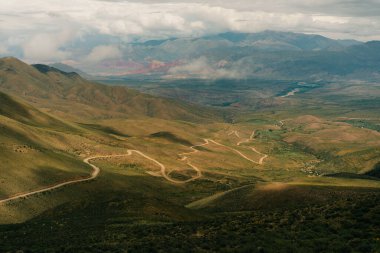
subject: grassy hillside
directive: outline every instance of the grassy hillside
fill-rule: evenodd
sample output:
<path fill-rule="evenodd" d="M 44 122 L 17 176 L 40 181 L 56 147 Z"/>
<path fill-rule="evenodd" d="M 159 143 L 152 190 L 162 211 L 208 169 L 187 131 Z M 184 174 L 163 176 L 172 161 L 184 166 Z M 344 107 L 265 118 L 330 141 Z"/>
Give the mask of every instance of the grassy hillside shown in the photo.
<path fill-rule="evenodd" d="M 265 193 L 255 199 L 250 210 L 235 212 L 226 211 L 238 207 L 239 202 L 229 200 L 232 205 L 224 205 L 219 213 L 186 210 L 167 202 L 170 197 L 168 188 L 159 189 L 166 196 L 165 200 L 149 198 L 153 191 L 141 180 L 138 187 L 144 187 L 146 194 L 134 196 L 133 189 L 126 195 L 117 194 L 106 202 L 103 198 L 69 206 L 64 205 L 23 224 L 4 226 L 0 227 L 0 234 L 7 238 L 0 247 L 4 251 L 16 249 L 33 252 L 49 251 L 80 252 L 122 252 L 126 250 L 130 252 L 377 252 L 380 248 L 378 241 L 379 229 L 379 191 L 368 189 L 359 190 L 351 188 L 324 188 L 300 187 L 289 190 Z M 165 207 L 175 208 L 175 213 L 169 212 Z M 245 197 L 237 194 L 239 200 Z M 40 240 L 37 245 L 34 240 Z M 137 215 L 136 210 L 140 210 Z"/>
<path fill-rule="evenodd" d="M 91 172 L 91 168 L 82 163 L 75 155 L 65 152 L 64 147 L 68 147 L 72 144 L 64 137 L 72 133 L 79 133 L 80 130 L 73 125 L 64 122 L 40 111 L 27 104 L 0 92 L 0 153 L 1 172 L 0 189 L 0 199 L 16 194 L 29 191 L 58 182 L 62 182 L 71 178 L 87 176 Z"/>
<path fill-rule="evenodd" d="M 52 112 L 61 113 L 70 117 L 76 116 L 89 118 L 102 117 L 152 117 L 177 120 L 194 121 L 204 121 L 212 119 L 221 119 L 220 114 L 215 111 L 203 108 L 202 110 L 196 106 L 172 100 L 164 99 L 142 94 L 124 87 L 113 87 L 99 84 L 88 81 L 82 78 L 76 73 L 66 73 L 52 67 L 38 64 L 33 66 L 30 66 L 14 58 L 2 58 L 0 61 L 0 89 L 22 97 L 30 102 L 35 103 L 38 107 L 48 109 Z"/>
<path fill-rule="evenodd" d="M 311 252 L 314 248 L 318 252 L 378 252 L 378 205 L 380 182 L 376 177 L 378 173 L 380 136 L 375 127 L 378 123 L 376 107 L 369 103 L 361 104 L 353 99 L 338 100 L 349 104 L 314 103 L 328 91 L 340 97 L 356 86 L 339 86 L 323 87 L 316 100 L 306 91 L 303 98 L 275 98 L 290 105 L 286 106 L 265 107 L 248 113 L 234 115 L 234 123 L 219 122 L 219 115 L 210 114 L 209 110 L 146 95 L 120 87 L 105 86 L 88 82 L 74 74 L 68 74 L 44 65 L 32 67 L 14 59 L 3 59 L 0 66 L 0 88 L 11 93 L 0 93 L 0 199 L 45 188 L 62 182 L 88 177 L 94 167 L 82 161 L 86 158 L 93 157 L 90 164 L 99 168 L 100 172 L 94 180 L 72 184 L 9 201 L 0 203 L 0 237 L 7 239 L 0 244 L 0 251 L 51 252 L 140 252 L 167 252 L 169 247 L 177 251 L 212 252 Z M 368 113 L 360 120 L 354 116 L 364 111 Z M 281 94 L 278 86 L 271 94 Z M 359 99 L 364 99 L 366 92 L 361 94 Z"/>
<path fill-rule="evenodd" d="M 95 160 L 95 163 L 102 169 L 98 179 L 90 183 L 76 185 L 53 191 L 48 194 L 39 194 L 0 208 L 5 223 L 26 220 L 63 203 L 67 203 L 68 207 L 82 202 L 90 197 L 96 199 L 99 195 L 109 202 L 116 195 L 131 196 L 131 201 L 136 204 L 142 201 L 138 196 L 147 196 L 147 190 L 138 184 L 147 184 L 154 189 L 148 196 L 153 199 L 159 198 L 170 199 L 177 207 L 167 202 L 164 206 L 156 207 L 158 212 L 180 210 L 189 203 L 207 198 L 217 199 L 213 196 L 227 195 L 223 192 L 260 182 L 281 182 L 293 185 L 310 185 L 356 187 L 368 186 L 379 187 L 378 182 L 374 181 L 314 176 L 316 172 L 320 173 L 326 162 L 334 162 L 334 158 L 329 155 L 324 163 L 318 158 L 316 153 L 287 141 L 288 135 L 299 135 L 304 128 L 304 121 L 297 118 L 280 128 L 277 121 L 264 120 L 260 122 L 245 124 L 198 124 L 150 118 L 152 119 L 107 119 L 78 124 L 72 124 L 76 130 L 71 132 L 58 129 L 33 127 L 11 119 L 8 128 L 17 126 L 28 131 L 2 137 L 5 143 L 15 143 L 18 139 L 21 147 L 39 147 L 46 154 L 55 153 L 74 158 L 78 163 L 60 165 L 56 163 L 55 168 L 62 170 L 68 165 L 73 172 L 84 173 L 78 168 L 84 168 L 88 176 L 89 169 L 79 161 L 93 155 L 126 154 L 128 148 L 141 151 L 165 165 L 167 174 L 171 179 L 186 180 L 196 176 L 195 172 L 186 162 L 190 162 L 201 170 L 203 177 L 186 184 L 173 184 L 160 176 L 160 168 L 153 162 L 138 155 L 116 158 Z M 53 175 L 45 177 L 43 173 L 54 172 L 47 168 L 43 169 L 43 164 L 54 164 L 49 157 L 39 157 L 35 160 L 21 152 L 13 154 L 13 164 L 3 158 L 4 162 L 12 164 L 12 168 L 21 167 L 20 175 L 11 175 L 3 181 L 6 191 L 24 191 L 23 188 L 12 188 L 25 183 L 19 178 L 29 174 L 37 168 L 41 169 L 43 178 L 49 180 L 50 184 L 68 178 L 77 177 L 77 174 Z M 342 167 L 332 167 L 327 171 L 360 171 L 364 167 L 346 168 Z M 29 189 L 38 188 L 46 184 L 36 181 L 28 181 Z M 195 148 L 196 154 L 190 146 L 203 144 L 205 139 L 210 139 L 220 144 L 210 143 L 204 146 Z M 256 164 L 264 155 L 269 155 L 262 165 Z M 367 162 L 369 166 L 378 162 L 375 157 Z M 240 193 L 242 202 L 252 198 Z M 353 156 L 354 160 L 360 162 L 362 156 Z M 187 160 L 183 161 L 183 153 L 189 153 Z M 339 147 L 353 145 L 347 142 Z M 253 161 L 243 158 L 237 151 Z M 231 207 L 231 202 L 222 200 Z M 33 212 L 26 207 L 33 206 Z M 335 126 L 331 122 L 323 123 Z M 250 147 L 262 153 L 254 152 Z M 18 213 L 14 216 L 8 216 L 12 213 Z M 253 140 L 247 142 L 251 135 Z M 126 215 L 134 217 L 134 213 Z M 366 130 L 358 129 L 359 133 Z"/>
<path fill-rule="evenodd" d="M 66 121 L 61 120 L 51 115 L 44 113 L 33 107 L 21 100 L 10 96 L 6 93 L 0 92 L 0 115 L 20 122 L 27 125 L 41 127 L 47 127 L 59 129 L 73 132 L 77 131 L 76 127 L 72 124 Z"/>
<path fill-rule="evenodd" d="M 369 182 L 368 186 L 357 189 L 351 187 L 317 186 L 277 183 L 261 183 L 254 185 L 248 185 L 224 192 L 219 193 L 190 203 L 186 207 L 197 210 L 206 210 L 209 212 L 236 212 L 258 210 L 291 209 L 296 209 L 307 206 L 316 205 L 322 205 L 334 199 L 345 198 L 357 192 L 363 193 L 370 192 L 375 192 L 380 193 L 380 190 L 375 190 L 380 184 L 375 182 Z M 375 188 L 368 188 L 372 186 Z"/>

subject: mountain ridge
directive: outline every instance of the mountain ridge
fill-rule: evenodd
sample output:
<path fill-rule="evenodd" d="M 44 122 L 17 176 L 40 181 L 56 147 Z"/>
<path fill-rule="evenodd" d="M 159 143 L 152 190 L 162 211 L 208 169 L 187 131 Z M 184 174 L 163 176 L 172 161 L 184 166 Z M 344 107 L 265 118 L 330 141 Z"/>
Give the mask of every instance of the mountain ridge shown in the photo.
<path fill-rule="evenodd" d="M 273 31 L 264 31 L 257 33 L 243 33 L 229 32 L 198 37 L 171 38 L 160 40 L 150 40 L 128 44 L 128 50 L 122 52 L 121 60 L 114 61 L 108 60 L 92 67 L 92 71 L 102 69 L 104 73 L 108 73 L 108 78 L 119 78 L 128 77 L 140 79 L 153 77 L 157 79 L 181 79 L 186 78 L 215 79 L 246 79 L 253 78 L 275 80 L 308 80 L 312 81 L 321 79 L 326 81 L 335 80 L 361 80 L 370 81 L 379 79 L 380 42 L 375 41 L 363 42 L 352 40 L 335 40 L 320 35 Z"/>
<path fill-rule="evenodd" d="M 90 80 L 96 79 L 95 77 L 79 69 L 73 67 L 67 64 L 57 62 L 57 63 L 50 64 L 47 66 L 49 66 L 64 72 L 69 73 L 73 72 L 79 75 L 85 79 Z"/>
<path fill-rule="evenodd" d="M 67 73 L 46 65 L 38 65 L 30 66 L 15 58 L 0 58 L 0 90 L 19 96 L 28 101 L 35 103 L 44 108 L 75 115 L 82 117 L 85 113 L 88 117 L 92 116 L 109 117 L 155 117 L 165 119 L 169 119 L 189 121 L 203 121 L 212 118 L 217 118 L 219 117 L 215 111 L 210 109 L 200 109 L 198 106 L 178 101 L 146 95 L 134 90 L 119 86 L 109 86 L 85 80 L 79 75 L 75 73 Z M 73 108 L 82 108 L 80 111 Z"/>

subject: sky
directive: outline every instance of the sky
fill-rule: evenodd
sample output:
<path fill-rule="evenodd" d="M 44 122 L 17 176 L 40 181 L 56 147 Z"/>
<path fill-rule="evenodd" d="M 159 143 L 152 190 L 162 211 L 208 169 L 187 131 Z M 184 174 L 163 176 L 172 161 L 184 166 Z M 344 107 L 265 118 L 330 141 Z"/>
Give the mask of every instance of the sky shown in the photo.
<path fill-rule="evenodd" d="M 380 0 L 225 0 L 141 0 L 137 1 L 111 0 L 13 0 L 9 1 L 0 1 L 0 56 L 14 55 L 28 62 L 63 62 L 75 64 L 83 64 L 110 59 L 117 59 L 121 54 L 120 44 L 124 44 L 137 39 L 143 40 L 176 37 L 193 37 L 230 31 L 239 32 L 259 32 L 265 30 L 272 30 L 319 34 L 336 39 L 354 39 L 363 41 L 380 40 Z"/>

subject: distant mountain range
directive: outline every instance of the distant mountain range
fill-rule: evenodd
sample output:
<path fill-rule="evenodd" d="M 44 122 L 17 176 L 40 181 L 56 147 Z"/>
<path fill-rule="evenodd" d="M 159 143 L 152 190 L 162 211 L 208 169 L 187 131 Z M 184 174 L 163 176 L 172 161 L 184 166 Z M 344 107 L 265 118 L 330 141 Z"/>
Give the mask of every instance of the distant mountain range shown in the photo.
<path fill-rule="evenodd" d="M 331 50 L 341 50 L 350 46 L 362 44 L 361 42 L 353 40 L 334 40 L 318 35 L 310 35 L 297 33 L 285 32 L 266 31 L 258 33 L 238 33 L 230 32 L 196 38 L 175 38 L 164 40 L 148 41 L 141 43 L 134 43 L 135 46 L 149 47 L 153 48 L 160 47 L 167 50 L 166 52 L 171 55 L 174 53 L 169 49 L 176 48 L 188 49 L 186 50 L 178 51 L 177 54 L 184 56 L 191 56 L 187 52 L 195 53 L 197 56 L 203 55 L 211 48 L 242 47 L 249 47 L 257 50 L 268 51 L 308 51 Z M 195 48 L 200 50 L 197 52 L 193 51 Z"/>
<path fill-rule="evenodd" d="M 106 60 L 92 66 L 83 66 L 86 71 L 102 73 L 109 78 L 154 78 L 177 79 L 190 78 L 213 79 L 237 79 L 258 78 L 262 79 L 303 80 L 376 80 L 380 79 L 380 42 L 374 41 L 365 43 L 353 40 L 334 40 L 318 35 L 311 35 L 286 32 L 265 31 L 258 33 L 235 33 L 231 32 L 195 38 L 173 38 L 162 40 L 153 40 L 131 43 L 123 46 L 121 60 Z M 62 64 L 53 64 L 52 66 L 62 70 L 70 72 L 74 71 L 85 77 L 89 78 L 87 74 Z"/>

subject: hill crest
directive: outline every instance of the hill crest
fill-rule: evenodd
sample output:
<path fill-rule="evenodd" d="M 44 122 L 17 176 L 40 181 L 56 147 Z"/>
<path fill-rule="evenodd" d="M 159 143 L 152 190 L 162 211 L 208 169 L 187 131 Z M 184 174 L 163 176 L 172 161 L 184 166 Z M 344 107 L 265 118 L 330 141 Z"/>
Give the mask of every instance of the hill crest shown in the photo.
<path fill-rule="evenodd" d="M 125 87 L 117 86 L 109 86 L 85 80 L 76 73 L 67 73 L 52 67 L 40 64 L 31 66 L 15 58 L 0 58 L 0 90 L 22 97 L 27 101 L 35 103 L 41 107 L 67 114 L 82 117 L 129 117 L 152 117 L 173 120 L 196 121 L 208 121 L 219 117 L 215 111 L 210 109 L 204 108 L 178 101 L 147 95 Z"/>

